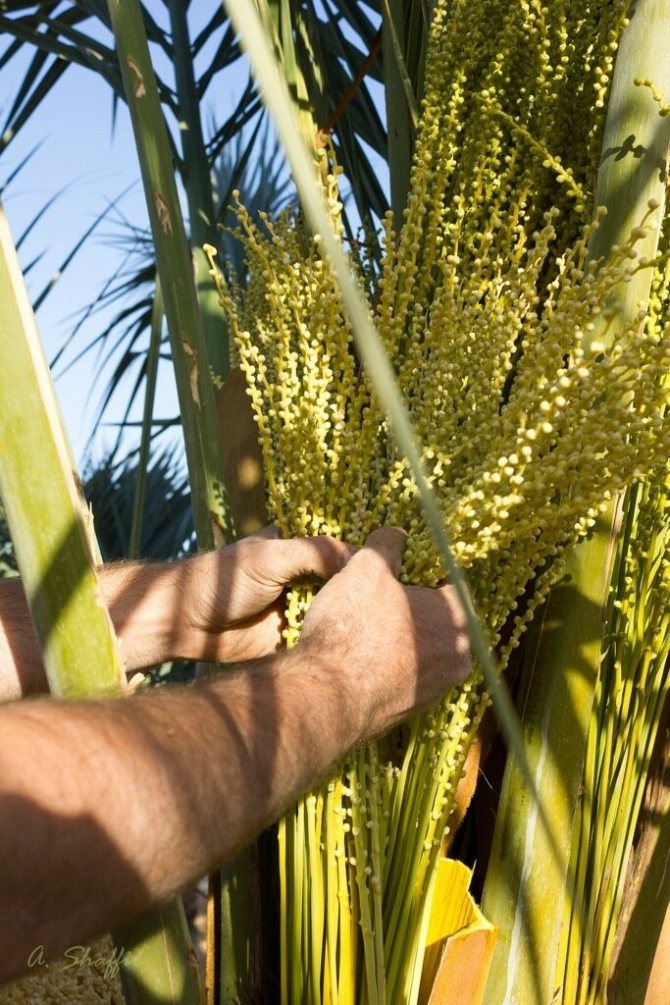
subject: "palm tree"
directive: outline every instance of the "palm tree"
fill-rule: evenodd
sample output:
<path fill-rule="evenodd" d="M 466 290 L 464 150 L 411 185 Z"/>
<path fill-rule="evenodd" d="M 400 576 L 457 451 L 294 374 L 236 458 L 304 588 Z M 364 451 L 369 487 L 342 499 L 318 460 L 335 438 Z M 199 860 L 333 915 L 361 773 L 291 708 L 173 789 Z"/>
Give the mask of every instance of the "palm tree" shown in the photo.
<path fill-rule="evenodd" d="M 592 263 L 634 249 L 646 205 L 664 203 L 663 181 L 637 164 L 647 149 L 664 164 L 669 140 L 655 116 L 668 94 L 656 48 L 668 27 L 667 1 L 593 2 L 578 14 L 569 4 L 508 11 L 491 0 L 469 5 L 388 0 L 362 5 L 346 0 L 257 0 L 235 24 L 244 36 L 257 10 L 266 41 L 288 86 L 288 115 L 328 189 L 333 160 L 344 170 L 339 191 L 351 190 L 342 215 L 343 243 L 356 263 L 374 311 L 383 311 L 394 239 L 407 257 L 395 262 L 401 278 L 415 252 L 416 278 L 417 302 L 412 284 L 395 305 L 410 304 L 394 364 L 402 379 L 419 318 L 439 309 L 438 275 L 481 284 L 460 307 L 477 311 L 500 282 L 498 328 L 510 309 L 509 369 L 495 396 L 494 417 L 512 400 L 531 350 L 521 334 L 527 309 L 539 331 L 557 307 L 551 297 L 566 254 L 576 284 Z M 653 841 L 644 811 L 645 783 L 656 757 L 668 682 L 665 621 L 657 599 L 665 597 L 666 471 L 661 466 L 617 500 L 567 562 L 570 581 L 555 588 L 521 651 L 517 704 L 522 716 L 521 734 L 494 676 L 486 679 L 514 748 L 506 770 L 490 861 L 480 854 L 491 840 L 471 823 L 460 852 L 477 860 L 485 908 L 504 932 L 486 1001 L 501 1001 L 506 988 L 520 1000 L 552 1001 L 558 978 L 565 1005 L 601 1000 L 608 978 L 612 992 L 636 1001 L 649 976 L 651 953 L 634 966 L 631 949 L 641 930 L 654 946 L 664 913 L 651 891 L 670 826 L 665 797 L 653 797 L 665 811 Z M 0 18 L 7 39 L 0 70 L 27 46 L 32 54 L 28 72 L 4 124 L 5 147 L 73 63 L 100 74 L 133 114 L 155 245 L 139 271 L 125 282 L 132 304 L 114 382 L 138 354 L 145 374 L 154 374 L 165 314 L 178 383 L 198 542 L 207 547 L 230 532 L 230 515 L 221 490 L 225 475 L 220 439 L 235 446 L 236 423 L 220 431 L 215 399 L 230 367 L 230 341 L 201 246 L 218 245 L 229 292 L 224 291 L 233 330 L 252 271 L 240 251 L 217 234 L 217 223 L 230 223 L 229 200 L 267 137 L 262 103 L 252 79 L 226 121 L 207 130 L 200 110 L 203 98 L 231 66 L 247 72 L 229 16 L 216 4 L 196 33 L 186 5 L 166 0 L 163 8 L 129 3 L 123 17 L 93 0 L 65 6 L 54 3 L 6 3 Z M 264 839 L 212 885 L 216 927 L 210 944 L 217 1001 L 272 1000 L 278 988 L 273 898 L 258 900 L 282 868 L 272 839 Z M 393 889 L 385 907 L 372 899 L 377 925 L 353 936 L 355 1000 L 383 1001 L 385 980 L 398 989 L 407 964 L 380 942 L 380 916 L 386 908 L 400 931 Z M 668 290 L 664 273 L 640 269 L 635 282 L 607 294 L 604 329 L 590 340 L 607 359 L 613 310 L 634 325 L 639 302 L 650 300 L 650 328 L 658 332 Z M 344 298 L 358 343 L 341 357 L 360 388 L 362 358 L 381 401 L 391 400 L 359 290 L 348 288 L 346 261 L 331 296 Z M 308 171 L 293 171 L 307 219 L 293 211 L 277 227 L 307 275 L 306 223 L 314 224 Z M 505 253 L 537 284 L 516 294 L 513 273 L 488 274 L 504 218 L 515 221 Z M 556 576 L 557 563 L 549 559 L 521 595 L 520 631 Z M 594 197 L 610 214 L 576 252 L 570 251 L 593 209 L 592 189 L 603 135 L 617 160 L 604 157 Z M 318 1001 L 319 912 L 316 908 L 299 993 Z M 276 216 L 283 182 L 268 158 L 263 208 Z M 196 272 L 195 288 L 174 183 L 175 173 L 185 193 Z M 154 79 L 144 37 L 174 68 L 174 80 Z M 626 864 L 636 836 L 640 851 L 629 889 L 635 906 L 622 912 Z M 430 245 L 436 233 L 461 235 L 446 266 Z M 510 611 L 495 633 L 500 659 L 518 628 Z M 441 168 L 431 174 L 425 155 L 433 115 Z M 152 421 L 150 380 L 140 470 L 148 470 L 148 444 Z M 389 206 L 397 233 L 384 244 L 378 230 Z M 478 689 L 468 717 L 478 720 L 486 700 Z M 576 490 L 568 484 L 547 493 L 563 503 Z M 392 438 L 380 433 L 380 457 L 393 456 Z M 527 247 L 544 243 L 552 253 L 527 259 Z M 648 138 L 631 148 L 623 127 Z M 389 198 L 379 181 L 381 161 L 389 175 Z M 414 448 L 409 430 L 400 451 L 411 459 Z M 149 328 L 154 365 L 141 340 Z M 636 747 L 614 741 L 633 731 Z M 417 974 L 408 1001 L 422 995 Z M 452 558 L 445 541 L 441 555 L 447 568 Z M 644 256 L 653 261 L 658 232 Z M 450 27 L 441 35 L 435 26 L 441 16 Z M 482 670 L 488 661 L 485 643 L 479 651 Z M 295 867 L 301 890 L 310 880 Z M 440 60 L 429 45 L 440 37 Z M 451 230 L 430 230 L 434 218 Z M 257 200 L 241 198 L 255 215 Z M 371 761 L 357 766 L 368 778 Z M 414 225 L 416 248 L 406 236 Z M 317 228 L 326 241 L 330 224 Z"/>

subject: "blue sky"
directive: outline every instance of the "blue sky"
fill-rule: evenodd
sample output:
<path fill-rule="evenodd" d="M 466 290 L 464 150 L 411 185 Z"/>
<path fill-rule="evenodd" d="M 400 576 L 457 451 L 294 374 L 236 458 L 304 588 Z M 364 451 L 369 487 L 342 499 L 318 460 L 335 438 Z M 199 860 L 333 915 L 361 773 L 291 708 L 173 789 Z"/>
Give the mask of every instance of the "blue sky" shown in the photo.
<path fill-rule="evenodd" d="M 140 227 L 148 222 L 128 111 L 120 102 L 113 129 L 111 88 L 94 73 L 73 65 L 0 158 L 0 184 L 37 143 L 41 147 L 4 194 L 4 204 L 15 241 L 38 211 L 56 191 L 65 189 L 45 213 L 20 251 L 23 266 L 44 251 L 44 257 L 28 277 L 29 291 L 33 297 L 42 289 L 92 222 L 114 200 L 119 199 L 118 212 Z M 54 359 L 72 328 L 74 315 L 86 307 L 120 266 L 122 256 L 112 240 L 119 232 L 118 216 L 102 222 L 66 270 L 36 316 L 48 359 Z M 67 351 L 54 370 L 58 397 L 76 457 L 80 460 L 90 434 L 106 379 L 93 383 L 99 360 L 94 352 L 73 364 L 76 353 L 102 329 L 105 314 L 89 320 L 72 351 Z M 178 408 L 169 363 L 161 363 L 156 415 L 163 417 L 177 414 Z M 3 118 L 27 64 L 17 59 L 2 71 L 4 101 L 0 107 Z M 229 109 L 244 81 L 244 74 L 238 72 L 215 90 L 219 119 Z M 95 455 L 100 456 L 117 435 L 112 427 L 97 434 Z M 126 398 L 122 390 L 106 417 L 111 423 L 120 418 Z M 192 4 L 197 24 L 198 17 L 211 16 L 214 4 Z M 156 17 L 165 16 L 164 4 L 150 4 Z M 210 97 L 204 111 L 204 121 L 214 109 Z M 172 68 L 162 65 L 161 70 L 168 78 Z"/>
<path fill-rule="evenodd" d="M 33 147 L 41 143 L 39 150 L 6 191 L 3 199 L 15 241 L 42 205 L 57 191 L 64 189 L 41 219 L 20 253 L 24 265 L 42 251 L 45 255 L 28 279 L 30 293 L 35 296 L 55 273 L 61 262 L 95 219 L 113 200 L 119 199 L 118 211 L 135 225 L 145 227 L 147 218 L 128 112 L 120 102 L 113 129 L 111 88 L 94 73 L 73 65 L 66 73 L 40 108 L 0 158 L 0 184 Z M 73 327 L 75 314 L 92 302 L 105 282 L 118 270 L 122 257 L 112 238 L 120 231 L 112 216 L 101 224 L 63 274 L 36 317 L 48 358 L 53 360 Z M 73 364 L 75 354 L 103 328 L 105 316 L 98 315 L 88 321 L 73 350 L 67 351 L 54 370 L 59 400 L 75 455 L 81 462 L 106 380 L 93 381 L 100 361 L 94 352 Z M 227 115 L 246 81 L 241 66 L 216 79 L 216 86 L 208 92 L 202 119 L 206 125 L 214 114 L 219 122 Z M 178 407 L 169 363 L 161 363 L 156 414 L 160 418 L 177 415 Z M 3 96 L 0 113 L 4 117 L 27 64 L 17 60 L 2 70 Z M 191 19 L 196 29 L 211 15 L 215 2 L 196 0 L 190 5 Z M 112 426 L 98 430 L 94 455 L 100 457 L 117 436 Z M 105 417 L 110 423 L 119 419 L 127 398 L 123 387 Z M 150 0 L 149 6 L 157 20 L 166 21 L 166 5 Z M 171 69 L 160 52 L 160 73 L 171 80 Z M 208 61 L 207 45 L 200 58 Z M 140 419 L 141 400 L 134 417 Z"/>
<path fill-rule="evenodd" d="M 10 145 L 0 163 L 0 177 L 5 177 L 38 142 L 42 145 L 5 195 L 5 207 L 15 240 L 43 204 L 58 190 L 67 186 L 40 220 L 21 252 L 22 264 L 44 251 L 44 258 L 27 279 L 33 297 L 54 274 L 67 254 L 105 206 L 131 185 L 119 206 L 123 213 L 138 223 L 146 223 L 146 214 L 128 116 L 125 107 L 120 107 L 113 136 L 110 88 L 94 74 L 74 66 L 67 72 L 32 120 Z M 119 265 L 119 252 L 110 245 L 111 224 L 103 223 L 64 273 L 38 313 L 38 324 L 49 360 L 58 352 L 71 328 L 73 313 L 84 308 Z M 98 388 L 91 389 L 95 358 L 91 355 L 66 372 L 62 363 L 56 370 L 58 395 L 76 455 L 81 457 L 94 416 Z M 92 337 L 98 324 L 87 325 L 87 335 Z M 69 352 L 62 362 L 70 361 L 75 353 Z"/>

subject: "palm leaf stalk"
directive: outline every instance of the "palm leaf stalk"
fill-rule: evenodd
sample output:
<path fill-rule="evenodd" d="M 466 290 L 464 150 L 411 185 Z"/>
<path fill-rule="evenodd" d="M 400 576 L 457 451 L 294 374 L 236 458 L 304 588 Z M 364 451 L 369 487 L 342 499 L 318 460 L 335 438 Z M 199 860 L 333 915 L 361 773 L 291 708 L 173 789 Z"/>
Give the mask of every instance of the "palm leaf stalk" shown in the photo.
<path fill-rule="evenodd" d="M 52 385 L 4 212 L 0 216 L 1 273 L 3 312 L 0 334 L 4 350 L 13 362 L 2 370 L 0 424 L 3 445 L 0 484 L 7 520 L 27 596 L 41 644 L 51 693 L 64 698 L 122 693 L 122 662 L 107 611 L 100 605 L 96 585 L 86 508 L 72 474 L 73 464 Z M 34 470 L 35 457 L 43 458 L 44 472 L 37 476 Z"/>
<path fill-rule="evenodd" d="M 566 564 L 566 582 L 551 594 L 536 641 L 525 654 L 532 678 L 524 696 L 524 729 L 528 754 L 554 828 L 562 837 L 560 863 L 537 825 L 536 810 L 512 758 L 507 766 L 483 902 L 484 910 L 501 931 L 488 988 L 487 1003 L 527 1000 L 552 1001 L 566 899 L 572 907 L 573 924 L 593 927 L 580 909 L 583 860 L 577 875 L 569 875 L 572 827 L 581 791 L 593 701 L 600 668 L 613 557 L 613 508 Z M 652 75 L 662 87 L 670 85 L 663 55 L 670 35 L 670 7 L 664 2 L 641 0 L 633 8 L 618 51 L 606 121 L 594 204 L 608 211 L 591 239 L 587 259 L 591 261 L 606 260 L 636 227 L 643 226 L 636 255 L 649 261 L 656 255 L 665 202 L 665 181 L 657 165 L 666 161 L 670 131 L 649 89 L 634 82 Z M 610 350 L 617 348 L 622 328 L 644 318 L 654 274 L 653 269 L 642 269 L 610 293 L 592 324 L 589 341 Z M 572 1004 L 577 971 L 592 954 L 580 930 L 580 950 L 571 950 L 571 971 L 565 1001 Z M 606 980 L 605 961 L 601 959 L 595 980 Z M 635 137 L 635 150 L 630 149 L 630 136 Z"/>
<path fill-rule="evenodd" d="M 182 218 L 172 166 L 172 156 L 149 52 L 141 10 L 136 0 L 122 3 L 111 0 L 108 5 L 139 157 L 172 351 L 192 494 L 196 534 L 201 548 L 221 544 L 230 530 L 226 514 L 224 473 L 216 416 L 214 391 L 193 275 L 193 265 Z"/>
<path fill-rule="evenodd" d="M 572 825 L 582 783 L 585 743 L 601 649 L 605 609 L 615 546 L 616 524 L 612 507 L 597 520 L 590 536 L 565 563 L 564 582 L 554 588 L 542 612 L 540 624 L 527 641 L 524 653 L 530 683 L 522 688 L 523 727 L 528 755 L 554 829 L 567 819 Z M 509 1003 L 523 991 L 532 993 L 532 1001 L 549 1002 L 546 989 L 553 984 L 566 901 L 572 904 L 576 885 L 569 867 L 571 844 L 569 827 L 561 833 L 559 860 L 552 854 L 539 830 L 534 804 L 512 762 L 507 764 L 494 834 L 494 843 L 486 877 L 482 909 L 502 933 L 493 960 L 485 1001 Z"/>
<path fill-rule="evenodd" d="M 304 17 L 293 0 L 256 0 L 256 6 L 268 38 L 272 40 L 276 60 L 291 97 L 296 119 L 299 124 L 303 139 L 312 156 L 316 157 L 317 150 L 318 124 L 313 113 L 313 103 L 310 99 L 307 82 L 298 53 L 300 45 L 308 45 L 308 56 L 314 61 L 315 54 L 309 43 L 309 38 L 304 29 Z M 322 87 L 324 82 L 319 79 L 318 84 Z"/>
<path fill-rule="evenodd" d="M 590 328 L 603 306 L 637 275 L 635 257 L 659 206 L 649 208 L 606 263 L 596 262 L 589 253 L 604 216 L 587 225 L 587 184 L 597 161 L 613 59 L 625 17 L 625 4 L 594 3 L 588 13 L 550 20 L 543 9 L 437 3 L 431 30 L 424 105 L 404 223 L 397 240 L 387 223 L 385 256 L 372 307 L 361 302 L 337 242 L 342 235 L 336 173 L 328 181 L 329 220 L 322 215 L 317 172 L 301 147 L 261 32 L 243 0 L 230 0 L 229 9 L 250 50 L 263 91 L 277 100 L 277 119 L 316 239 L 289 215 L 263 232 L 239 209 L 251 277 L 247 291 L 220 288 L 247 377 L 263 446 L 270 507 L 285 533 L 333 533 L 359 543 L 375 523 L 399 523 L 411 531 L 403 575 L 411 582 L 435 584 L 452 566 L 432 542 L 443 515 L 486 631 L 473 639 L 482 671 L 491 642 L 503 668 L 537 608 L 560 575 L 570 546 L 590 531 L 605 506 L 636 473 L 663 457 L 665 393 L 657 378 L 667 364 L 667 339 L 639 338 L 639 318 L 621 320 L 613 306 L 604 319 L 620 329 L 616 348 L 600 344 Z M 378 744 L 348 760 L 328 785 L 305 798 L 279 827 L 282 879 L 282 1001 L 416 1002 L 436 868 L 463 761 L 487 700 L 477 674 L 438 708 L 409 725 L 399 746 Z M 435 513 L 423 514 L 421 468 L 409 463 L 418 453 L 383 415 L 396 379 L 424 440 L 420 460 L 440 501 Z M 383 351 L 358 341 L 367 369 L 359 375 L 351 346 L 357 328 L 367 329 L 371 313 L 383 338 Z M 288 603 L 289 643 L 295 642 L 310 590 L 296 590 Z M 518 67 L 527 67 L 528 89 L 519 88 Z M 380 372 L 391 377 L 382 395 Z M 535 100 L 521 106 L 519 90 Z"/>
<path fill-rule="evenodd" d="M 414 143 L 419 117 L 419 103 L 423 89 L 423 72 L 425 68 L 425 46 L 428 29 L 421 4 L 407 3 L 403 0 L 383 0 L 384 29 L 383 53 L 390 181 L 391 203 L 394 219 L 400 220 L 406 204 Z"/>
<path fill-rule="evenodd" d="M 670 685 L 668 666 L 670 639 L 667 557 L 670 529 L 667 469 L 660 469 L 628 494 L 625 522 L 611 596 L 605 649 L 588 733 L 582 798 L 576 818 L 573 839 L 577 893 L 571 911 L 566 911 L 567 946 L 562 1001 L 579 1005 L 597 1005 L 605 1001 L 605 993 L 625 891 L 625 882 L 651 760 Z M 649 941 L 653 943 L 654 928 L 649 929 Z"/>
<path fill-rule="evenodd" d="M 215 214 L 210 167 L 203 132 L 199 97 L 194 64 L 194 53 L 189 33 L 186 5 L 180 0 L 168 0 L 173 45 L 176 89 L 182 126 L 181 137 L 184 163 L 182 176 L 188 202 L 191 246 L 196 274 L 196 288 L 209 364 L 217 381 L 223 381 L 230 369 L 229 338 L 218 309 L 216 289 L 211 279 L 207 260 L 202 250 L 204 244 L 215 239 Z"/>
<path fill-rule="evenodd" d="M 43 653 L 50 691 L 61 698 L 108 697 L 123 694 L 123 665 L 108 612 L 100 600 L 94 566 L 98 552 L 85 504 L 73 474 L 75 468 L 62 424 L 50 376 L 5 217 L 0 214 L 0 289 L 3 305 L 0 339 L 8 361 L 0 380 L 0 438 L 4 444 L 0 466 L 0 486 L 16 556 Z M 168 942 L 159 946 L 160 974 L 167 968 L 173 985 L 186 995 L 162 998 L 166 1001 L 197 1001 L 199 980 L 188 954 L 189 941 L 185 938 L 183 910 L 177 905 L 153 914 L 144 923 Z M 156 994 L 164 994 L 165 986 L 155 978 L 157 960 L 154 944 L 139 943 L 132 931 L 119 934 L 119 940 L 128 952 L 138 950 L 138 957 L 129 956 L 127 983 L 129 1002 L 156 1002 Z M 167 910 L 174 920 L 167 935 L 162 925 Z"/>
<path fill-rule="evenodd" d="M 603 637 L 602 660 L 588 732 L 583 785 L 571 841 L 576 880 L 574 902 L 566 912 L 564 961 L 563 1002 L 602 1003 L 620 926 L 624 898 L 628 900 L 627 878 L 634 839 L 641 816 L 645 786 L 670 690 L 668 655 L 670 647 L 668 552 L 670 529 L 669 471 L 666 464 L 635 485 L 627 493 L 608 605 L 607 628 Z M 670 297 L 670 268 L 666 260 L 653 279 L 647 323 L 658 335 L 663 327 Z M 666 214 L 660 247 L 667 250 L 669 219 Z M 645 987 L 649 973 L 639 966 L 637 986 Z M 650 924 L 650 944 L 657 928 Z M 626 934 L 625 941 L 639 936 Z"/>
<path fill-rule="evenodd" d="M 155 283 L 151 322 L 151 330 L 149 350 L 147 361 L 147 376 L 142 424 L 142 429 L 138 459 L 128 557 L 139 559 L 148 473 L 152 426 L 162 333 L 163 315 L 160 282 L 157 276 Z"/>

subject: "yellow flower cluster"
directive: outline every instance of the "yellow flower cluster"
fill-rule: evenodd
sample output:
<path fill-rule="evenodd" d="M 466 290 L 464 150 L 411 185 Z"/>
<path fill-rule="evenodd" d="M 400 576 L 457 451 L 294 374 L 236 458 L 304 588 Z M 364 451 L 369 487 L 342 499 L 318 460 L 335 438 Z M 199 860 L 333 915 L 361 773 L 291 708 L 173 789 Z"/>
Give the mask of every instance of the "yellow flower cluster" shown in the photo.
<path fill-rule="evenodd" d="M 560 259 L 549 258 L 555 238 L 554 211 L 514 263 L 497 262 L 483 281 L 482 269 L 461 276 L 453 255 L 445 254 L 433 264 L 433 302 L 413 305 L 411 336 L 395 354 L 398 378 L 424 446 L 424 460 L 440 497 L 458 561 L 469 573 L 470 587 L 496 638 L 530 581 L 591 526 L 595 515 L 617 489 L 668 455 L 670 429 L 662 420 L 668 392 L 659 378 L 670 364 L 670 342 L 663 331 L 645 329 L 639 317 L 618 329 L 616 343 L 606 349 L 608 328 L 619 321 L 615 312 L 601 309 L 609 294 L 641 267 L 634 251 L 658 209 L 650 206 L 648 216 L 606 264 L 586 260 L 590 226 Z M 247 377 L 263 447 L 270 506 L 279 525 L 288 534 L 335 534 L 359 544 L 376 524 L 395 523 L 411 531 L 404 576 L 411 582 L 435 584 L 444 575 L 421 514 L 416 488 L 405 461 L 398 457 L 366 375 L 359 370 L 336 282 L 314 244 L 286 217 L 265 238 L 240 207 L 251 279 L 249 290 L 237 300 L 222 286 L 222 294 Z M 401 247 L 384 261 L 376 323 L 389 342 L 401 313 L 386 294 L 394 283 L 397 302 L 410 300 L 416 277 L 412 276 L 397 290 L 398 275 L 408 275 Z M 539 279 L 549 272 L 555 277 L 542 289 Z"/>
<path fill-rule="evenodd" d="M 644 314 L 626 321 L 604 303 L 640 269 L 655 270 L 652 304 L 654 317 L 663 316 L 669 288 L 658 262 L 638 261 L 636 247 L 661 210 L 655 204 L 605 263 L 590 260 L 591 207 L 608 87 L 628 4 L 622 0 L 586 0 L 582 4 L 443 0 L 435 4 L 423 111 L 405 216 L 396 239 L 391 219 L 386 220 L 386 250 L 370 309 L 396 371 L 459 560 L 503 665 L 535 609 L 558 576 L 566 549 L 587 532 L 612 494 L 669 455 L 668 390 L 661 378 L 670 363 L 670 341 L 665 324 L 643 324 Z M 256 224 L 240 206 L 239 223 L 247 254 L 248 286 L 233 290 L 219 277 L 222 300 L 248 382 L 263 450 L 270 512 L 286 534 L 333 534 L 359 544 L 376 524 L 400 524 L 411 532 L 403 574 L 411 582 L 435 585 L 443 575 L 406 461 L 398 455 L 367 375 L 360 366 L 336 281 L 314 240 L 293 215 Z M 282 894 L 290 972 L 283 975 L 283 1001 L 413 1003 L 418 992 L 430 880 L 445 831 L 462 765 L 486 701 L 475 676 L 439 708 L 414 722 L 397 751 L 373 746 L 345 767 L 342 779 L 303 803 L 279 834 L 295 868 L 324 869 L 319 892 L 328 901 L 319 920 L 314 890 L 302 881 Z M 290 642 L 295 638 L 307 598 L 296 592 L 290 602 Z M 332 221 L 340 231 L 336 176 L 329 178 Z M 358 950 L 351 919 L 362 925 Z"/>

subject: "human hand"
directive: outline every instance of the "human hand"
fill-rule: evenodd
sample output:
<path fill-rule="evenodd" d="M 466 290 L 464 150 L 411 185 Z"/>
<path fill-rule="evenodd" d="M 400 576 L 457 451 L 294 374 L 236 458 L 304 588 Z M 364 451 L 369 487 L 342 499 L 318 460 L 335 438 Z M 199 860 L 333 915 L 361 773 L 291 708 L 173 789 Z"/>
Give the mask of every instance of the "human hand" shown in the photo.
<path fill-rule="evenodd" d="M 342 568 L 355 551 L 352 547 L 329 537 L 281 539 L 273 526 L 220 550 L 201 554 L 187 561 L 192 562 L 193 585 L 186 602 L 191 633 L 194 639 L 191 645 L 204 661 L 237 662 L 256 658 L 275 651 L 281 646 L 284 623 L 283 591 L 292 581 L 309 575 L 326 581 Z"/>
<path fill-rule="evenodd" d="M 361 716 L 360 731 L 361 738 L 377 735 L 412 713 L 435 704 L 452 687 L 465 679 L 470 669 L 469 647 L 464 613 L 452 586 L 433 589 L 402 585 L 398 580 L 406 539 L 404 532 L 389 527 L 371 533 L 366 543 L 318 594 L 307 613 L 298 647 L 304 657 L 313 652 L 322 662 L 325 654 L 332 671 L 341 678 L 345 707 L 351 707 Z"/>

